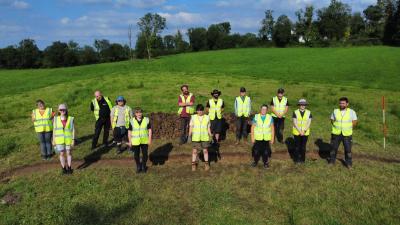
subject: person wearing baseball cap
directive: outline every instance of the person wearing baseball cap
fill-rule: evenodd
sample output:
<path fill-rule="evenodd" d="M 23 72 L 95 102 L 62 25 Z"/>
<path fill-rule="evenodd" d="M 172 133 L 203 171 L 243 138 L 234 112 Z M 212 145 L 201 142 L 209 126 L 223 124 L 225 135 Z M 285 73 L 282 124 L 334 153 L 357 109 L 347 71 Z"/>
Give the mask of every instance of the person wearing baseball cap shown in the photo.
<path fill-rule="evenodd" d="M 62 169 L 62 174 L 73 174 L 72 165 L 72 155 L 71 153 L 75 143 L 75 134 L 74 121 L 74 117 L 70 116 L 66 104 L 60 104 L 58 108 L 58 115 L 54 116 L 53 127 L 53 145 L 59 154 L 59 157 Z M 67 165 L 65 165 L 65 153 L 67 158 Z"/>
<path fill-rule="evenodd" d="M 214 143 L 217 144 L 219 143 L 220 134 L 222 131 L 222 121 L 224 106 L 224 101 L 220 98 L 219 98 L 221 94 L 221 91 L 214 89 L 211 93 L 212 97 L 207 103 L 206 107 L 208 110 L 208 114 L 210 119 L 211 125 L 211 130 L 213 135 Z"/>
<path fill-rule="evenodd" d="M 275 136 L 280 143 L 283 143 L 283 134 L 285 117 L 287 112 L 288 112 L 288 108 L 289 104 L 288 105 L 288 100 L 284 95 L 285 92 L 283 88 L 279 88 L 277 91 L 277 96 L 273 97 L 271 103 L 270 102 L 272 112 L 271 114 L 274 120 L 274 123 L 276 135 Z"/>
<path fill-rule="evenodd" d="M 111 110 L 110 117 L 111 121 L 111 125 L 113 129 L 114 141 L 116 142 L 117 146 L 117 154 L 123 153 L 122 152 L 122 142 L 125 140 L 127 143 L 127 138 L 129 125 L 130 121 L 133 116 L 133 113 L 130 107 L 126 105 L 126 101 L 124 97 L 122 96 L 118 96 L 116 100 L 116 106 L 114 106 Z"/>
<path fill-rule="evenodd" d="M 306 100 L 301 98 L 298 102 L 298 109 L 294 111 L 292 117 L 293 121 L 293 125 L 292 134 L 293 132 L 295 146 L 294 161 L 296 164 L 301 163 L 305 163 L 305 159 L 306 147 L 307 141 L 310 134 L 310 128 L 312 117 L 311 111 L 305 108 L 308 104 Z"/>
<path fill-rule="evenodd" d="M 238 145 L 239 144 L 241 139 L 243 138 L 243 140 L 247 141 L 248 133 L 247 128 L 249 121 L 249 117 L 251 113 L 251 98 L 246 95 L 246 91 L 245 87 L 241 87 L 240 90 L 240 94 L 235 100 L 234 107 L 235 105 L 236 125 L 236 145 Z"/>

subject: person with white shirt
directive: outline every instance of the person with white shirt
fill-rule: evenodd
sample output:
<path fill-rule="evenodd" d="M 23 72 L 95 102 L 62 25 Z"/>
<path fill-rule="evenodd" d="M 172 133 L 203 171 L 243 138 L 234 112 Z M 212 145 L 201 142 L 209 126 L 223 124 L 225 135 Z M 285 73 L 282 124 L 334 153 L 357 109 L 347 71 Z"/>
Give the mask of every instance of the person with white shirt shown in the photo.
<path fill-rule="evenodd" d="M 339 108 L 334 110 L 334 111 L 331 115 L 332 132 L 331 141 L 331 146 L 332 146 L 330 154 L 329 164 L 333 165 L 335 162 L 338 149 L 341 142 L 343 142 L 344 149 L 345 153 L 345 161 L 347 168 L 352 169 L 352 153 L 351 155 L 352 141 L 353 127 L 355 127 L 357 123 L 357 116 L 354 110 L 349 108 L 349 101 L 347 97 L 343 97 L 339 99 Z"/>

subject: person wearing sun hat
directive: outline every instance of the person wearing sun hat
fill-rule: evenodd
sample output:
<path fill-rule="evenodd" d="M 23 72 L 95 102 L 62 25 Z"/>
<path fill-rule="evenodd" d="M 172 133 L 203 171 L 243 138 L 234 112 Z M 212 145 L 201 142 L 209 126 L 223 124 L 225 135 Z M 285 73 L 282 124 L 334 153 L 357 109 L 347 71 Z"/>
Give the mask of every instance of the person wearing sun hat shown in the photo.
<path fill-rule="evenodd" d="M 59 156 L 62 169 L 62 174 L 73 174 L 72 165 L 72 148 L 74 147 L 75 141 L 74 117 L 70 116 L 66 104 L 60 104 L 58 108 L 58 115 L 54 116 L 53 127 L 53 144 L 55 148 L 60 154 Z M 65 154 L 67 157 L 67 165 L 65 165 Z"/>
<path fill-rule="evenodd" d="M 214 143 L 218 144 L 220 136 L 220 134 L 222 131 L 222 121 L 224 106 L 224 101 L 220 98 L 219 98 L 221 94 L 221 91 L 214 89 L 211 93 L 212 97 L 207 103 L 206 107 L 208 110 L 208 115 L 210 119 L 211 127 L 211 131 L 213 135 Z"/>
<path fill-rule="evenodd" d="M 304 163 L 305 161 L 305 157 L 307 141 L 310 134 L 310 128 L 312 117 L 311 111 L 305 108 L 308 104 L 306 100 L 301 98 L 298 102 L 298 106 L 299 108 L 294 111 L 292 116 L 293 122 L 293 126 L 292 133 L 294 137 L 295 149 L 295 155 L 294 160 L 296 164 L 299 163 Z"/>
<path fill-rule="evenodd" d="M 126 101 L 124 97 L 122 96 L 118 96 L 116 100 L 116 106 L 114 106 L 111 110 L 110 116 L 112 129 L 113 129 L 114 141 L 116 142 L 117 146 L 117 154 L 123 153 L 122 152 L 122 143 L 124 140 L 127 141 L 128 130 L 130 121 L 133 116 L 133 113 L 131 108 L 130 107 L 126 105 Z"/>

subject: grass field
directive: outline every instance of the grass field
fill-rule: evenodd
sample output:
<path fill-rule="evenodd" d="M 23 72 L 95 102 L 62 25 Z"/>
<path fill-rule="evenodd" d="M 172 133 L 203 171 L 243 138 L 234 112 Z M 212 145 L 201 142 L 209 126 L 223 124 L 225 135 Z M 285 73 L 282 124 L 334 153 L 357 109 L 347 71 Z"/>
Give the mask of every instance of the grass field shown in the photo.
<path fill-rule="evenodd" d="M 320 138 L 326 145 L 329 141 L 330 131 L 329 115 L 337 105 L 337 98 L 348 95 L 351 107 L 358 113 L 360 125 L 355 129 L 353 153 L 393 159 L 393 163 L 376 160 L 355 160 L 354 171 L 348 171 L 339 164 L 329 169 L 324 160 L 308 160 L 306 166 L 294 166 L 290 160 L 273 159 L 271 171 L 255 170 L 248 167 L 250 160 L 250 146 L 244 144 L 237 147 L 232 146 L 233 134 L 222 144 L 221 153 L 248 153 L 248 158 L 225 160 L 212 164 L 212 171 L 208 174 L 202 172 L 190 173 L 189 158 L 182 162 L 168 162 L 162 166 L 151 167 L 146 176 L 136 176 L 131 167 L 118 168 L 111 166 L 105 168 L 89 167 L 78 171 L 71 177 L 61 177 L 58 171 L 40 171 L 14 177 L 0 184 L 0 197 L 10 192 L 20 193 L 21 201 L 14 205 L 0 205 L 0 224 L 280 224 L 398 224 L 400 220 L 399 188 L 400 128 L 400 49 L 387 47 L 361 48 L 299 49 L 242 49 L 184 54 L 164 57 L 150 61 L 138 61 L 44 70 L 0 70 L 1 83 L 0 96 L 0 172 L 40 163 L 39 148 L 30 118 L 30 112 L 35 106 L 35 100 L 41 98 L 54 108 L 61 102 L 66 102 L 70 108 L 70 113 L 76 117 L 77 136 L 82 140 L 73 153 L 77 160 L 93 153 L 89 149 L 95 119 L 88 107 L 94 90 L 99 89 L 112 98 L 123 94 L 131 107 L 140 106 L 147 112 L 175 112 L 179 88 L 182 83 L 188 83 L 198 103 L 205 103 L 212 89 L 217 88 L 222 91 L 222 97 L 226 102 L 226 112 L 233 112 L 233 102 L 240 86 L 246 86 L 252 99 L 254 112 L 263 103 L 268 103 L 278 87 L 285 87 L 291 105 L 300 98 L 307 98 L 313 115 L 312 133 L 308 146 L 309 152 L 317 152 L 320 148 L 313 143 Z M 383 94 L 387 97 L 388 145 L 385 151 L 382 147 L 380 99 Z M 190 146 L 176 146 L 176 140 L 156 140 L 152 150 L 170 141 L 173 145 L 171 155 L 190 154 Z M 131 158 L 128 152 L 117 156 L 113 150 L 97 155 L 103 159 Z M 273 146 L 273 152 L 285 152 L 287 147 L 281 143 Z M 286 137 L 290 136 L 291 122 L 287 120 L 285 132 Z"/>

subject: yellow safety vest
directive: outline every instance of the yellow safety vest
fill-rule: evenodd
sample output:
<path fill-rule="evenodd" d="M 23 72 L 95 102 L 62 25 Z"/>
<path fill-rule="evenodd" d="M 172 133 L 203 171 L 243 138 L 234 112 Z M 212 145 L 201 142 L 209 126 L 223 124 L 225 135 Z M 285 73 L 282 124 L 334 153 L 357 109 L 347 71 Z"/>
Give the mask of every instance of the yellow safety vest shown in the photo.
<path fill-rule="evenodd" d="M 209 110 L 209 116 L 210 120 L 214 120 L 215 118 L 215 113 L 217 113 L 217 118 L 220 119 L 222 118 L 222 107 L 223 101 L 222 99 L 218 99 L 216 105 L 214 99 L 210 99 L 209 102 L 210 107 Z"/>
<path fill-rule="evenodd" d="M 238 117 L 244 116 L 245 117 L 249 117 L 250 111 L 250 98 L 247 96 L 246 95 L 244 100 L 243 102 L 241 96 L 237 96 L 239 97 L 236 97 L 236 112 Z"/>
<path fill-rule="evenodd" d="M 272 119 L 271 115 L 267 114 L 266 113 L 266 117 L 264 121 L 261 118 L 261 114 L 256 114 L 255 116 L 256 122 L 254 130 L 254 136 L 255 140 L 260 141 L 264 141 L 262 140 L 269 141 L 272 139 L 272 132 L 271 128 L 272 124 L 271 119 Z"/>
<path fill-rule="evenodd" d="M 72 140 L 73 130 L 74 124 L 73 126 L 74 117 L 72 117 L 68 116 L 66 124 L 66 125 L 64 128 L 60 116 L 58 116 L 54 118 L 54 136 L 55 140 L 54 141 L 56 145 L 70 145 L 72 144 Z"/>
<path fill-rule="evenodd" d="M 273 106 L 276 112 L 281 114 L 285 111 L 287 103 L 287 98 L 284 96 L 283 96 L 281 101 L 280 102 L 277 96 L 276 96 L 274 97 L 273 98 L 273 104 L 274 104 Z M 274 117 L 278 117 L 272 112 L 271 115 Z M 286 115 L 282 116 L 285 117 L 285 116 Z"/>
<path fill-rule="evenodd" d="M 191 102 L 190 101 L 192 97 L 192 93 L 190 93 L 188 97 L 185 99 L 184 95 L 181 94 L 180 97 L 182 101 L 182 102 L 187 104 Z M 191 115 L 194 113 L 194 109 L 193 106 L 186 106 L 186 113 L 189 113 L 187 114 Z M 181 106 L 178 111 L 178 115 L 180 115 L 182 113 L 183 109 L 183 107 Z"/>
<path fill-rule="evenodd" d="M 193 124 L 192 131 L 192 141 L 197 142 L 201 142 L 199 141 L 206 142 L 210 140 L 210 139 L 208 131 L 210 120 L 209 116 L 205 115 L 204 114 L 201 122 L 198 115 L 192 115 L 192 120 Z"/>
<path fill-rule="evenodd" d="M 342 134 L 344 136 L 351 136 L 353 132 L 353 123 L 350 112 L 351 110 L 348 107 L 343 117 L 340 109 L 336 109 L 334 110 L 334 114 L 335 120 L 332 125 L 332 134 L 338 135 Z"/>
<path fill-rule="evenodd" d="M 94 107 L 94 114 L 96 121 L 99 119 L 99 114 L 100 108 L 98 102 L 96 98 L 95 97 L 92 101 L 92 103 Z M 111 111 L 112 107 L 113 107 L 111 102 L 108 97 L 103 96 L 103 97 L 107 103 Z"/>
<path fill-rule="evenodd" d="M 131 117 L 130 113 L 131 109 L 129 106 L 126 106 L 125 111 L 125 127 L 128 128 L 129 126 L 129 122 Z M 116 126 L 118 118 L 119 111 L 119 107 L 117 106 L 115 106 L 114 114 L 113 117 L 112 128 L 114 129 Z"/>
<path fill-rule="evenodd" d="M 131 136 L 131 143 L 133 146 L 137 146 L 141 144 L 148 144 L 149 142 L 149 134 L 148 130 L 149 118 L 147 117 L 143 117 L 140 126 L 136 118 L 132 118 L 130 122 L 132 127 Z"/>
<path fill-rule="evenodd" d="M 44 113 L 45 114 L 41 115 L 39 109 L 37 109 L 33 110 L 33 111 L 35 118 L 34 123 L 34 127 L 36 132 L 49 132 L 53 130 L 52 113 L 52 109 L 50 108 L 46 108 Z"/>
<path fill-rule="evenodd" d="M 297 127 L 301 129 L 299 130 L 305 131 L 305 129 L 307 125 L 308 121 L 310 118 L 311 113 L 310 111 L 306 109 L 304 113 L 303 117 L 302 117 L 299 109 L 298 109 L 293 113 L 295 113 L 297 122 Z M 296 136 L 300 135 L 300 134 L 296 127 L 293 124 L 293 129 L 292 131 L 293 135 L 297 135 Z M 310 129 L 311 128 L 307 129 L 304 135 L 307 136 L 310 134 Z"/>

